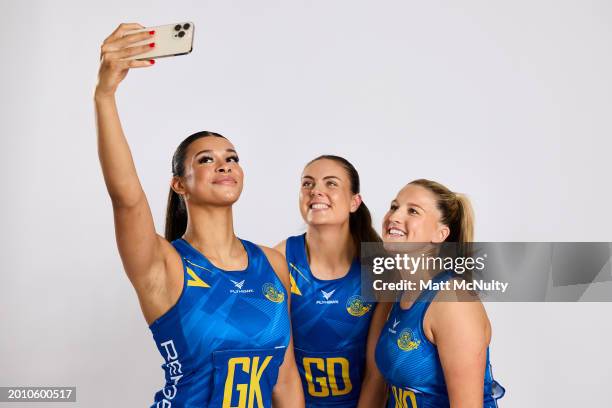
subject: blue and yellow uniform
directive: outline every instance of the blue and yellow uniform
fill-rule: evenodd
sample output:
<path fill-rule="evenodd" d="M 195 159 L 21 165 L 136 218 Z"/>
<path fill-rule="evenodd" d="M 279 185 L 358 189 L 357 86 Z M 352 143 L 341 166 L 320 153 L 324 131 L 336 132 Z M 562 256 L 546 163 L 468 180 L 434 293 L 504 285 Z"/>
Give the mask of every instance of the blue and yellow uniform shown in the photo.
<path fill-rule="evenodd" d="M 331 280 L 321 280 L 313 276 L 308 263 L 305 244 L 305 234 L 288 238 L 286 242 L 286 257 L 289 268 L 292 294 L 291 315 L 296 361 L 301 378 L 307 407 L 331 406 L 339 408 L 355 407 L 358 401 L 365 362 L 365 354 L 366 340 L 374 305 L 365 301 L 360 295 L 361 285 L 361 273 L 359 260 L 355 259 L 345 277 Z"/>
<path fill-rule="evenodd" d="M 376 349 L 376 364 L 389 385 L 390 389 L 387 407 L 392 408 L 440 408 L 449 407 L 449 400 L 443 371 L 436 346 L 427 339 L 423 330 L 423 321 L 426 311 L 436 295 L 438 290 L 423 290 L 417 299 L 410 308 L 405 310 L 401 308 L 399 303 L 395 303 L 392 309 L 388 320 L 382 330 Z M 496 400 L 503 396 L 504 390 L 498 383 L 493 380 L 488 350 L 487 354 L 484 384 L 484 408 L 497 408 Z M 448 271 L 437 275 L 432 282 L 445 282 L 453 277 L 453 272 Z"/>
<path fill-rule="evenodd" d="M 166 313 L 150 325 L 155 342 L 165 362 L 162 366 L 165 372 L 166 383 L 163 389 L 156 393 L 153 407 L 176 407 L 187 408 L 220 407 L 263 408 L 271 406 L 271 396 L 290 337 L 290 324 L 287 305 L 287 293 L 262 250 L 253 243 L 241 240 L 248 256 L 248 265 L 245 270 L 228 272 L 216 267 L 186 241 L 179 239 L 172 243 L 182 258 L 184 274 L 183 290 L 176 304 Z"/>

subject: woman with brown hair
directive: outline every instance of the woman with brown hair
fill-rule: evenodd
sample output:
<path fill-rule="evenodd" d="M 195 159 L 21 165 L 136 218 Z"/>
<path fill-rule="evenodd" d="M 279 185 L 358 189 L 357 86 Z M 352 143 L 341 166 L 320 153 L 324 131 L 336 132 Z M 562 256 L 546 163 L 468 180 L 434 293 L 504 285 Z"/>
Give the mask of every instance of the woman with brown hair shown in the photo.
<path fill-rule="evenodd" d="M 290 237 L 276 247 L 286 256 L 290 271 L 293 297 L 291 315 L 297 364 L 302 380 L 307 407 L 355 408 L 360 397 L 361 384 L 366 376 L 365 367 L 366 342 L 372 316 L 380 312 L 380 307 L 361 296 L 361 271 L 360 256 L 361 244 L 367 242 L 380 242 L 380 238 L 372 226 L 371 215 L 361 196 L 359 173 L 347 159 L 334 155 L 323 155 L 312 160 L 303 168 L 299 198 L 299 208 L 307 228 L 304 234 Z"/>

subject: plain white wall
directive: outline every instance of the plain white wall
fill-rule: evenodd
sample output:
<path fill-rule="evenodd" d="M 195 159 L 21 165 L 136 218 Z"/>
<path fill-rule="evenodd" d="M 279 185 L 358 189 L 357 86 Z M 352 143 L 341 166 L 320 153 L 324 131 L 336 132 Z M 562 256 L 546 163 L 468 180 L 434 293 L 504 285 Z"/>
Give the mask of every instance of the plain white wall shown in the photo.
<path fill-rule="evenodd" d="M 477 238 L 481 241 L 612 241 L 608 160 L 611 152 L 612 62 L 612 3 L 604 1 L 346 1 L 188 1 L 21 2 L 3 1 L 0 29 L 1 50 L 0 177 L 3 187 L 0 252 L 0 386 L 35 385 L 77 385 L 78 407 L 146 406 L 162 383 L 161 361 L 140 311 L 137 299 L 123 272 L 115 245 L 111 211 L 97 160 L 92 98 L 101 41 L 122 21 L 137 21 L 147 26 L 190 20 L 197 24 L 193 54 L 159 61 L 153 68 L 131 72 L 117 94 L 123 124 L 158 227 L 161 232 L 173 150 L 184 137 L 197 130 L 215 130 L 229 137 L 239 149 L 247 183 L 234 215 L 239 236 L 269 245 L 303 229 L 296 204 L 301 167 L 317 154 L 334 153 L 347 157 L 361 172 L 364 199 L 374 214 L 377 227 L 393 196 L 406 181 L 425 176 L 471 196 L 477 215 Z M 495 330 L 491 349 L 495 375 L 509 389 L 501 407 L 608 406 L 612 333 L 611 304 L 511 304 L 486 304 Z"/>

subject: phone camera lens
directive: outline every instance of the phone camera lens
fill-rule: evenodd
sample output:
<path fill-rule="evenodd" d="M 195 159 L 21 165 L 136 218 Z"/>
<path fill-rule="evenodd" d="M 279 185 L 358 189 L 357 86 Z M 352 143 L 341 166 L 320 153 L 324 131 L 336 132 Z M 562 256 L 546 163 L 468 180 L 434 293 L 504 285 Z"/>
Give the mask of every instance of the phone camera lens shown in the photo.
<path fill-rule="evenodd" d="M 186 30 L 188 30 L 190 28 L 190 24 L 188 23 L 187 23 L 183 25 L 183 29 Z"/>
<path fill-rule="evenodd" d="M 181 26 L 182 25 L 178 24 L 174 27 L 175 31 L 179 31 L 181 30 Z"/>
<path fill-rule="evenodd" d="M 185 32 L 184 31 L 180 31 L 178 34 L 179 38 L 181 38 L 185 36 Z"/>

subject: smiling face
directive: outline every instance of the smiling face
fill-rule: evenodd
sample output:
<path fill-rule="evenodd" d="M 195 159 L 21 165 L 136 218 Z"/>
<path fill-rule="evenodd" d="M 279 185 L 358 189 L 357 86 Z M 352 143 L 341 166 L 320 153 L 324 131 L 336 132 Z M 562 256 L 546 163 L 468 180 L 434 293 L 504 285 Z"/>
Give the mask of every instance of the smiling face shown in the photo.
<path fill-rule="evenodd" d="M 187 149 L 184 161 L 184 172 L 181 177 L 174 177 L 172 181 L 172 188 L 185 199 L 187 203 L 201 205 L 228 206 L 233 204 L 240 196 L 243 186 L 243 172 L 238 162 L 238 156 L 233 145 L 226 138 L 209 136 L 200 138 L 192 142 Z"/>
<path fill-rule="evenodd" d="M 384 217 L 383 224 L 382 238 L 385 243 L 403 242 L 426 243 L 439 243 L 444 241 L 450 232 L 449 227 L 440 222 L 442 215 L 438 208 L 436 195 L 426 188 L 418 185 L 408 184 L 398 194 L 392 202 L 389 210 Z"/>
<path fill-rule="evenodd" d="M 353 194 L 350 180 L 347 172 L 340 163 L 329 159 L 321 159 L 308 164 L 302 173 L 300 194 L 299 199 L 300 211 L 305 222 L 310 226 L 342 224 L 348 222 L 350 213 L 355 212 L 361 203 L 360 194 Z"/>

